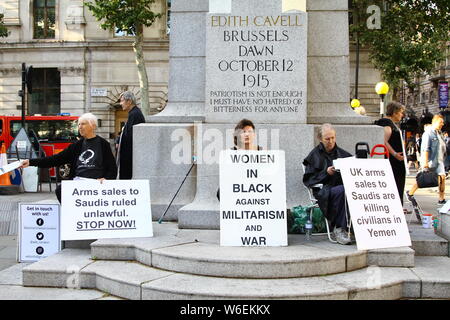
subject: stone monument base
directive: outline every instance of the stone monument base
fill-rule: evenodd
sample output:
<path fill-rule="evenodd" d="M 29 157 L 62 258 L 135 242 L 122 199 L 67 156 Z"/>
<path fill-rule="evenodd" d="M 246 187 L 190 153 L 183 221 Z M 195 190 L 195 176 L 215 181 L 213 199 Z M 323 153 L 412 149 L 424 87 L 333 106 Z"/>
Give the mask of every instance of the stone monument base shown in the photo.
<path fill-rule="evenodd" d="M 203 229 L 219 229 L 219 202 L 217 198 L 217 191 L 219 187 L 219 151 L 233 147 L 233 133 L 235 124 L 200 123 L 146 123 L 135 126 L 134 135 L 133 179 L 149 179 L 151 196 L 153 221 L 161 218 L 185 178 L 183 184 L 164 218 L 165 221 L 178 221 L 178 228 Z M 284 150 L 286 154 L 286 190 L 287 208 L 309 203 L 309 196 L 303 182 L 302 161 L 318 143 L 317 132 L 320 125 L 302 124 L 259 124 L 255 123 L 259 145 L 265 149 Z M 384 132 L 382 127 L 370 125 L 335 125 L 338 145 L 353 154 L 355 153 L 355 145 L 359 142 L 367 142 L 371 148 L 376 144 L 382 144 L 384 140 Z M 193 164 L 190 174 L 186 176 Z"/>

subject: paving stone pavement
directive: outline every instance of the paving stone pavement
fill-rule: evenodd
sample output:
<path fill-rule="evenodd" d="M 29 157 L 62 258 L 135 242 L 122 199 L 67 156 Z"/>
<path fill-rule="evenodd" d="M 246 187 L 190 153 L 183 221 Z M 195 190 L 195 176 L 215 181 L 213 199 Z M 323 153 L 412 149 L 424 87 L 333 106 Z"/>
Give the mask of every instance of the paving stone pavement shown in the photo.
<path fill-rule="evenodd" d="M 29 264 L 21 263 L 16 262 L 18 236 L 17 235 L 17 212 L 12 212 L 19 202 L 34 202 L 49 199 L 56 199 L 53 192 L 48 191 L 48 185 L 43 185 L 43 192 L 33 193 L 25 193 L 17 195 L 0 195 L 0 227 L 2 222 L 4 234 L 0 233 L 0 300 L 112 300 L 121 299 L 97 290 L 85 289 L 81 290 L 75 289 L 23 287 L 22 282 L 22 269 Z M 416 193 L 416 198 L 419 202 L 424 212 L 435 213 L 438 208 L 437 202 L 438 196 L 436 187 L 428 189 L 419 189 Z M 415 272 L 421 276 L 427 276 L 428 268 L 432 269 L 435 264 L 439 262 L 445 262 L 450 259 L 447 253 L 447 257 L 416 257 L 416 261 L 420 262 L 420 266 Z M 412 235 L 431 239 L 434 235 L 433 231 L 421 228 L 420 224 L 416 221 L 415 214 L 410 214 L 407 217 Z M 407 176 L 406 191 L 410 188 L 414 181 L 414 175 Z M 450 200 L 450 180 L 446 180 L 446 198 Z M 3 226 L 9 221 L 8 229 Z M 434 281 L 432 275 L 429 275 L 430 281 Z M 405 200 L 405 207 L 408 208 L 409 204 Z M 9 212 L 8 217 L 4 212 Z"/>

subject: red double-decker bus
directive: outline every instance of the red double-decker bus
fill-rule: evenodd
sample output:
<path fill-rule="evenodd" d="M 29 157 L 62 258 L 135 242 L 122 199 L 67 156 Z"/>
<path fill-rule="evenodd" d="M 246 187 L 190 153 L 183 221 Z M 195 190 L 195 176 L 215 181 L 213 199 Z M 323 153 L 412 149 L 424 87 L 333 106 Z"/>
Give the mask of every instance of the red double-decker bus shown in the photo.
<path fill-rule="evenodd" d="M 39 142 L 46 156 L 50 156 L 59 153 L 69 145 L 77 140 L 79 136 L 77 122 L 78 116 L 62 116 L 26 116 L 25 120 L 27 132 L 34 131 Z M 0 116 L 0 143 L 5 143 L 6 149 L 8 149 L 17 134 L 22 127 L 22 120 L 21 116 Z M 54 178 L 58 173 L 58 178 L 63 179 L 67 177 L 69 168 L 65 166 L 58 168 L 58 172 L 51 168 L 50 175 Z"/>

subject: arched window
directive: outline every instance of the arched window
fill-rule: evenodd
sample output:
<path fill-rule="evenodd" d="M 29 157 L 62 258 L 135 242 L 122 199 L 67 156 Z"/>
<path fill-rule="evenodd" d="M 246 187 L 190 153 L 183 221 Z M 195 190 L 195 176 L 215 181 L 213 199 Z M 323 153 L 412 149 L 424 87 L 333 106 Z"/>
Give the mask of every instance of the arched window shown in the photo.
<path fill-rule="evenodd" d="M 55 39 L 55 0 L 33 0 L 33 26 L 34 32 L 33 39 Z"/>

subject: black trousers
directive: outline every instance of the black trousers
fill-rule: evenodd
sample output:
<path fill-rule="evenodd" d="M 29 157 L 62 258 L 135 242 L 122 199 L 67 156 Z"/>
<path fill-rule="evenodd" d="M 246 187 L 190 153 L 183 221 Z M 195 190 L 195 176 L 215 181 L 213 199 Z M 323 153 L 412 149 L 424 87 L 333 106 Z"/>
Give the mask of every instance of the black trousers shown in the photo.
<path fill-rule="evenodd" d="M 348 223 L 346 212 L 346 202 L 344 186 L 340 184 L 339 186 L 331 187 L 329 196 L 328 215 L 331 219 L 330 221 L 331 225 L 338 228 L 342 228 L 347 231 L 347 221 Z"/>
<path fill-rule="evenodd" d="M 398 192 L 402 206 L 403 206 L 403 198 L 405 186 L 406 170 L 404 163 L 404 161 L 400 161 L 396 159 L 391 156 L 389 159 L 392 169 Z"/>

